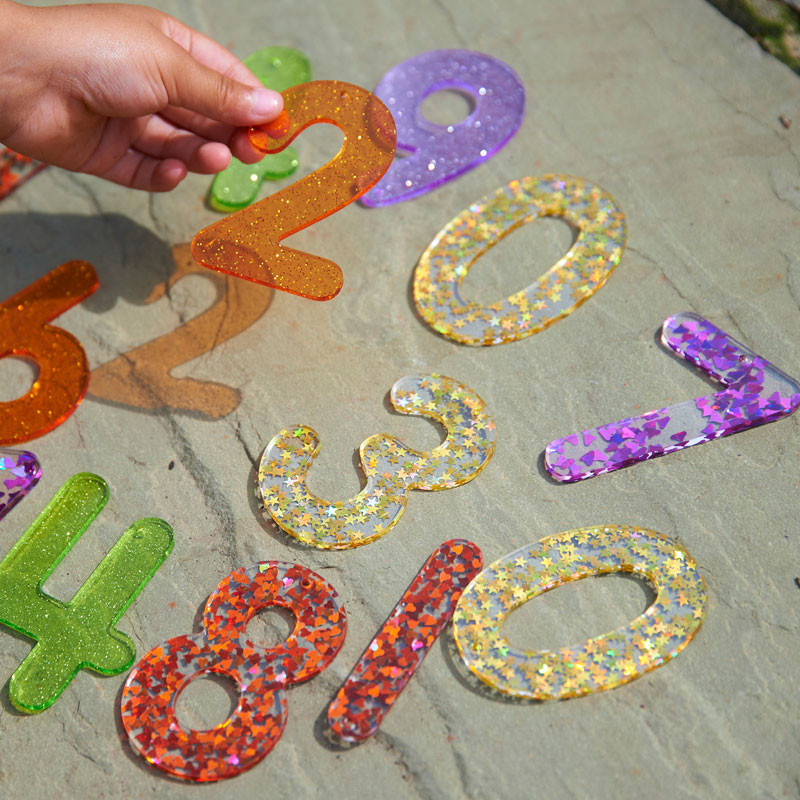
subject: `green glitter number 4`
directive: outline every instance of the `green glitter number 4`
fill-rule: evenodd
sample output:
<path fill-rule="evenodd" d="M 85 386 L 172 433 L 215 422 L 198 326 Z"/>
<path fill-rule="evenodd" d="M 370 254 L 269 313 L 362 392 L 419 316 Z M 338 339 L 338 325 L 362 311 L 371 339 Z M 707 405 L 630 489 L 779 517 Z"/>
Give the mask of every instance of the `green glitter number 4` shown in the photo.
<path fill-rule="evenodd" d="M 173 549 L 172 528 L 163 520 L 148 517 L 135 522 L 122 536 L 68 604 L 55 599 L 43 592 L 41 586 L 104 507 L 109 497 L 108 485 L 100 476 L 81 472 L 68 480 L 0 564 L 0 622 L 35 640 L 37 644 L 13 674 L 9 686 L 9 696 L 16 708 L 28 713 L 38 712 L 52 705 L 80 669 L 87 668 L 108 675 L 118 674 L 131 666 L 135 658 L 135 646 L 130 638 L 113 627 Z"/>
<path fill-rule="evenodd" d="M 296 150 L 291 146 L 281 152 L 264 156 L 257 164 L 248 165 L 234 158 L 226 169 L 217 175 L 212 183 L 209 201 L 211 207 L 219 211 L 228 212 L 247 207 L 257 199 L 262 182 L 266 179 L 275 180 L 289 176 L 297 169 L 299 162 Z M 242 61 L 265 86 L 279 92 L 311 80 L 311 66 L 307 57 L 300 51 L 288 47 L 273 46 L 254 52 Z"/>

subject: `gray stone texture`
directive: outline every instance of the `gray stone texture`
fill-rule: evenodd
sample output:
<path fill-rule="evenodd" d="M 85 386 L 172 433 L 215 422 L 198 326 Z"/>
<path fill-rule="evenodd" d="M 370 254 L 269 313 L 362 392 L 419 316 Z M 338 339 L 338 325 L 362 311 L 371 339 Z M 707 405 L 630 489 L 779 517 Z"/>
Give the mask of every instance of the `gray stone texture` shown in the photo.
<path fill-rule="evenodd" d="M 64 425 L 28 445 L 45 467 L 41 485 L 1 523 L 3 555 L 67 477 L 83 469 L 105 476 L 113 491 L 109 506 L 46 584 L 50 593 L 67 600 L 127 525 L 141 516 L 162 516 L 175 528 L 175 551 L 119 623 L 143 654 L 169 637 L 198 630 L 198 613 L 217 582 L 238 566 L 268 559 L 296 561 L 327 576 L 345 600 L 350 628 L 342 653 L 324 674 L 289 691 L 289 719 L 283 737 L 265 761 L 234 780 L 201 788 L 169 779 L 131 752 L 118 717 L 123 677 L 81 672 L 51 709 L 30 718 L 14 711 L 3 688 L 0 715 L 0 793 L 7 797 L 139 797 L 414 798 L 553 797 L 800 798 L 798 659 L 800 548 L 797 536 L 800 416 L 572 486 L 554 485 L 543 473 L 540 454 L 552 438 L 707 392 L 707 383 L 655 343 L 660 324 L 669 314 L 688 309 L 705 316 L 789 373 L 800 375 L 800 87 L 798 77 L 702 0 L 383 2 L 199 2 L 168 0 L 157 5 L 243 55 L 269 44 L 293 45 L 310 56 L 316 78 L 343 79 L 372 89 L 387 68 L 421 51 L 448 47 L 476 49 L 503 58 L 521 75 L 529 96 L 526 120 L 511 144 L 483 166 L 421 198 L 376 211 L 352 205 L 289 241 L 342 264 L 346 287 L 334 301 L 320 304 L 279 293 L 256 325 L 174 373 L 240 388 L 241 404 L 217 422 L 169 410 L 145 412 L 88 398 Z M 512 703 L 478 690 L 453 654 L 450 631 L 440 639 L 374 738 L 354 750 L 333 750 L 323 738 L 326 705 L 429 553 L 447 537 L 469 537 L 482 547 L 487 562 L 548 534 L 598 523 L 627 523 L 679 538 L 699 564 L 711 594 L 708 616 L 696 639 L 673 662 L 616 691 L 563 702 Z M 440 228 L 467 205 L 514 178 L 548 172 L 577 174 L 611 191 L 627 215 L 630 238 L 621 265 L 598 294 L 566 320 L 519 343 L 473 350 L 442 339 L 418 321 L 409 300 L 410 279 L 418 257 Z M 212 303 L 215 288 L 204 276 L 188 276 L 163 300 L 143 305 L 152 288 L 172 271 L 169 249 L 218 217 L 203 204 L 211 179 L 193 175 L 170 195 L 150 196 L 52 168 L 0 204 L 3 298 L 70 258 L 87 259 L 99 270 L 100 290 L 57 322 L 80 338 L 94 367 L 177 326 Z M 300 545 L 260 517 L 253 495 L 254 469 L 263 447 L 283 426 L 303 422 L 319 431 L 323 447 L 310 475 L 311 489 L 333 500 L 353 495 L 360 486 L 352 455 L 366 436 L 383 430 L 422 450 L 441 440 L 435 424 L 390 413 L 385 396 L 395 379 L 421 370 L 449 374 L 481 393 L 497 423 L 496 457 L 475 481 L 451 491 L 412 494 L 400 524 L 380 541 L 352 551 L 322 552 Z M 648 591 L 632 578 L 591 578 L 536 599 L 514 613 L 507 628 L 514 643 L 534 648 L 559 647 L 623 624 L 646 608 Z M 467 279 L 468 296 L 488 302 L 528 284 L 558 258 L 571 241 L 566 225 L 548 220 L 516 231 L 482 259 Z M 182 718 L 200 727 L 224 720 L 229 696 L 205 680 L 181 699 Z M 324 164 L 341 142 L 337 130 L 318 125 L 297 140 L 303 174 Z M 1 631 L 0 683 L 5 685 L 31 643 Z M 27 372 L 8 362 L 0 370 L 9 396 L 25 391 Z"/>

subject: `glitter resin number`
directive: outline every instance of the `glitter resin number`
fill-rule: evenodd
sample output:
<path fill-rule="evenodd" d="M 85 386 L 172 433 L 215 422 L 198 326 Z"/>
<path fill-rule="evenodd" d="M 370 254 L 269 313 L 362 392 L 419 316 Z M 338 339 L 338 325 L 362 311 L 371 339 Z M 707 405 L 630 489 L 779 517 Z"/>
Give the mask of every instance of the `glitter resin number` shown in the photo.
<path fill-rule="evenodd" d="M 261 495 L 267 512 L 281 529 L 308 545 L 324 549 L 345 549 L 370 543 L 388 532 L 399 521 L 411 490 L 444 490 L 464 484 L 481 472 L 493 455 L 496 437 L 495 426 L 481 398 L 470 388 L 448 377 L 433 374 L 422 376 L 407 376 L 394 383 L 390 397 L 392 405 L 399 413 L 428 417 L 439 421 L 447 431 L 446 441 L 427 453 L 412 450 L 396 438 L 386 434 L 376 434 L 363 441 L 359 450 L 362 469 L 366 477 L 366 485 L 356 497 L 344 501 L 328 502 L 313 495 L 306 486 L 306 475 L 319 449 L 319 437 L 312 428 L 302 425 L 286 428 L 275 436 L 264 451 L 258 477 Z"/>
<path fill-rule="evenodd" d="M 0 520 L 19 502 L 25 497 L 38 482 L 42 473 L 37 457 L 31 452 L 0 448 Z"/>
<path fill-rule="evenodd" d="M 491 195 L 469 206 L 444 227 L 422 255 L 414 273 L 413 296 L 418 313 L 428 325 L 443 336 L 465 345 L 495 345 L 522 339 L 540 331 L 568 315 L 592 296 L 605 282 L 620 260 L 626 241 L 625 217 L 613 197 L 602 189 L 579 178 L 561 174 L 515 180 Z M 530 286 L 498 302 L 485 306 L 462 299 L 461 284 L 469 271 L 486 251 L 524 224 L 543 217 L 560 217 L 577 230 L 577 238 L 566 254 Z"/>
<path fill-rule="evenodd" d="M 563 532 L 508 554 L 485 569 L 463 592 L 453 618 L 456 645 L 467 667 L 482 681 L 503 694 L 540 700 L 569 698 L 609 689 L 625 684 L 662 665 L 686 647 L 702 624 L 708 601 L 705 584 L 691 556 L 681 546 L 653 531 L 623 526 L 599 526 Z M 502 633 L 502 625 L 511 611 L 538 595 L 569 582 L 589 576 L 618 572 L 636 572 L 655 584 L 658 596 L 642 615 L 618 630 L 557 651 L 531 651 L 514 648 Z"/>
<path fill-rule="evenodd" d="M 480 571 L 483 563 L 481 550 L 473 543 L 461 539 L 446 541 L 430 556 L 355 666 L 328 709 L 328 721 L 333 732 L 343 740 L 353 742 L 363 741 L 374 734 L 400 694 L 411 679 L 432 646 L 451 618 L 462 591 Z"/>
<path fill-rule="evenodd" d="M 397 125 L 397 147 L 408 155 L 394 161 L 382 179 L 362 200 L 364 205 L 378 207 L 419 196 L 457 177 L 489 159 L 511 139 L 521 125 L 525 109 L 525 91 L 519 76 L 504 62 L 482 53 L 465 50 L 436 50 L 415 56 L 393 67 L 380 81 L 374 93 L 390 108 Z M 473 108 L 465 119 L 452 125 L 439 125 L 425 119 L 421 112 L 421 104 L 431 93 L 449 89 L 467 95 Z"/>
<path fill-rule="evenodd" d="M 324 670 L 339 652 L 346 636 L 346 614 L 337 593 L 329 583 L 309 569 L 290 563 L 270 561 L 234 571 L 220 583 L 206 603 L 201 634 L 175 637 L 150 651 L 130 673 L 122 692 L 121 715 L 132 748 L 154 766 L 177 777 L 200 782 L 230 778 L 251 767 L 265 757 L 280 738 L 287 719 L 286 686 L 310 679 Z M 185 730 L 175 715 L 175 705 L 181 692 L 193 680 L 209 672 L 229 676 L 239 691 L 239 703 L 226 722 L 207 730 Z M 297 622 L 287 641 L 271 649 L 255 645 L 245 636 L 248 623 L 261 609 L 278 605 L 293 611 Z"/>
<path fill-rule="evenodd" d="M 754 352 L 705 319 L 693 313 L 685 312 L 668 318 L 662 326 L 662 343 L 725 386 L 722 391 L 585 431 L 552 441 L 545 450 L 545 466 L 554 479 L 564 482 L 574 482 L 605 473 L 789 416 L 800 406 L 800 384 Z"/>
<path fill-rule="evenodd" d="M 251 129 L 250 138 L 255 147 L 265 153 L 280 152 L 309 126 L 318 123 L 332 123 L 342 130 L 345 138 L 342 148 L 331 162 L 280 191 L 200 231 L 192 241 L 192 253 L 197 261 L 207 267 L 315 300 L 327 300 L 335 296 L 342 287 L 342 272 L 338 265 L 328 259 L 279 245 L 280 241 L 330 215 L 356 200 L 375 184 L 389 167 L 395 150 L 396 132 L 392 116 L 382 102 L 364 88 L 338 81 L 315 81 L 283 91 L 284 113 L 271 125 Z"/>
<path fill-rule="evenodd" d="M 33 359 L 39 368 L 39 374 L 28 393 L 12 402 L 0 402 L 0 444 L 17 444 L 42 436 L 60 424 L 75 411 L 85 394 L 90 376 L 86 355 L 79 341 L 65 330 L 48 324 L 55 318 L 80 302 L 95 291 L 99 285 L 95 269 L 85 261 L 71 261 L 61 265 L 29 286 L 0 304 L 0 357 L 19 356 Z"/>
<path fill-rule="evenodd" d="M 247 206 L 256 200 L 264 179 L 274 180 L 291 175 L 299 165 L 297 153 L 291 146 L 281 152 L 264 156 L 258 163 L 247 165 L 233 157 L 228 167 L 216 176 L 212 184 L 209 200 L 211 206 L 218 211 L 231 212 Z M 242 61 L 266 87 L 282 92 L 294 85 L 305 83 L 311 80 L 311 66 L 307 57 L 301 52 L 292 48 L 277 46 L 269 46 L 249 55 Z"/>
<path fill-rule="evenodd" d="M 47 167 L 48 165 L 17 153 L 7 148 L 0 148 L 0 201 Z"/>
<path fill-rule="evenodd" d="M 221 285 L 217 300 L 211 307 L 174 330 L 141 345 L 94 369 L 91 374 L 89 396 L 143 409 L 171 408 L 178 410 L 200 413 L 211 419 L 219 419 L 234 411 L 239 405 L 241 398 L 239 390 L 225 384 L 187 377 L 177 378 L 171 375 L 172 370 L 185 363 L 212 351 L 219 345 L 243 332 L 261 318 L 271 303 L 273 292 L 266 287 L 246 283 L 231 276 L 219 276 L 209 272 L 192 259 L 188 243 L 172 247 L 175 270 L 167 281 L 156 286 L 146 302 L 155 302 L 169 292 L 172 287 L 189 274 L 203 273 Z"/>
<path fill-rule="evenodd" d="M 14 673 L 9 684 L 9 697 L 17 708 L 28 713 L 41 711 L 54 703 L 81 668 L 86 668 L 108 675 L 118 674 L 130 666 L 135 659 L 135 646 L 129 637 L 113 627 L 171 551 L 173 544 L 172 528 L 163 520 L 151 518 L 141 519 L 126 531 L 68 603 L 54 599 L 42 591 L 42 585 L 104 507 L 108 499 L 108 486 L 100 476 L 81 472 L 69 479 L 0 563 L 0 622 L 38 642 Z"/>

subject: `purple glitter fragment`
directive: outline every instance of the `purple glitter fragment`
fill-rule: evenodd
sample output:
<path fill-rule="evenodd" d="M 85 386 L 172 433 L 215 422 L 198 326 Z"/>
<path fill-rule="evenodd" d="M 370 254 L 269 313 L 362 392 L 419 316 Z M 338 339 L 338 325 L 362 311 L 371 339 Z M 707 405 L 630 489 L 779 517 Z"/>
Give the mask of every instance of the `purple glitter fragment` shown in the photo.
<path fill-rule="evenodd" d="M 375 89 L 375 95 L 386 104 L 394 117 L 397 128 L 397 150 L 407 153 L 406 157 L 396 159 L 378 184 L 360 200 L 365 206 L 378 207 L 413 198 L 451 180 L 490 158 L 512 138 L 522 122 L 525 106 L 525 91 L 519 76 L 504 62 L 482 53 L 466 50 L 435 50 L 418 55 L 398 64 L 386 73 Z M 435 92 L 449 89 L 469 95 L 474 107 L 465 119 L 453 125 L 438 125 L 424 118 L 419 109 L 424 99 Z"/>
<path fill-rule="evenodd" d="M 552 441 L 545 450 L 545 466 L 552 477 L 561 482 L 575 482 L 783 418 L 794 412 L 800 405 L 800 384 L 767 361 L 700 316 L 686 312 L 667 318 L 662 327 L 662 343 L 726 386 L 721 391 L 644 414 Z M 607 444 L 604 449 L 589 449 L 588 444 L 597 435 Z"/>
<path fill-rule="evenodd" d="M 32 452 L 0 448 L 0 520 L 38 483 L 42 473 L 39 463 L 35 455 Z"/>

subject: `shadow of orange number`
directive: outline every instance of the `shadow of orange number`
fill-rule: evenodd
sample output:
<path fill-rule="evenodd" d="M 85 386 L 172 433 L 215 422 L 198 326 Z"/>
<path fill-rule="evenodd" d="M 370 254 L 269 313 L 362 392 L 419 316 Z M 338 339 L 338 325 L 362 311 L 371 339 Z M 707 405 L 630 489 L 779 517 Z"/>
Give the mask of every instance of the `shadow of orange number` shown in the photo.
<path fill-rule="evenodd" d="M 232 278 L 226 278 L 216 301 L 212 307 L 171 332 L 133 349 L 93 370 L 89 390 L 90 397 L 145 409 L 169 408 L 200 413 L 213 419 L 224 417 L 238 407 L 241 395 L 237 389 L 224 384 L 187 378 L 178 379 L 169 375 L 172 369 L 213 350 L 218 345 L 244 331 L 260 318 L 269 306 L 273 293 L 268 289 L 245 284 Z M 170 288 L 187 275 L 207 272 L 192 259 L 188 243 L 172 247 L 175 270 L 166 283 L 156 286 L 146 302 L 151 303 L 161 298 Z"/>

